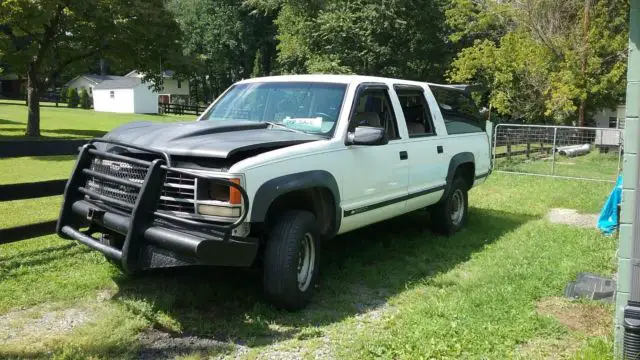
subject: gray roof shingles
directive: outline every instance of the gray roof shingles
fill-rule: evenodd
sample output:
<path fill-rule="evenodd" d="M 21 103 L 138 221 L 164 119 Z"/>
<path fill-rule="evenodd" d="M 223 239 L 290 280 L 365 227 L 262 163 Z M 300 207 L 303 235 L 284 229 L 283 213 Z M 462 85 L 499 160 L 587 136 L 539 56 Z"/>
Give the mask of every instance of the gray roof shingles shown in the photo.
<path fill-rule="evenodd" d="M 123 77 L 113 80 L 107 80 L 103 81 L 94 87 L 94 90 L 109 89 L 131 89 L 136 87 L 141 84 L 141 79 L 137 78 L 132 78 Z"/>

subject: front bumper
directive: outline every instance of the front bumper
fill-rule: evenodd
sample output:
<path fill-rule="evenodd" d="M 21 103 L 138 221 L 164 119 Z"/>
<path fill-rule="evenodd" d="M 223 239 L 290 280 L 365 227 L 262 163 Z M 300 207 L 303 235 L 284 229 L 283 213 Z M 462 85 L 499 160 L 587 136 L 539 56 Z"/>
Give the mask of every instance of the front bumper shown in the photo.
<path fill-rule="evenodd" d="M 227 266 L 250 266 L 255 258 L 259 244 L 256 238 L 232 236 L 233 230 L 242 224 L 246 217 L 246 209 L 234 224 L 218 224 L 182 218 L 156 211 L 166 171 L 178 172 L 185 171 L 170 167 L 171 159 L 167 154 L 101 139 L 97 139 L 83 146 L 72 174 L 66 186 L 61 212 L 57 225 L 57 233 L 63 238 L 74 239 L 102 253 L 109 258 L 120 263 L 125 270 L 131 272 L 147 268 L 200 264 Z M 120 179 L 104 174 L 97 174 L 89 169 L 91 156 L 128 162 L 149 168 L 142 184 Z M 96 193 L 84 186 L 88 175 L 140 189 L 134 205 Z M 104 143 L 159 155 L 159 159 L 146 161 L 130 158 L 96 149 L 95 143 Z M 249 206 L 247 194 L 241 186 L 228 180 L 210 177 L 206 175 L 189 173 L 190 176 L 221 182 L 238 189 L 242 195 L 245 209 Z M 121 246 L 113 246 L 93 237 L 95 233 L 117 234 L 125 239 Z"/>

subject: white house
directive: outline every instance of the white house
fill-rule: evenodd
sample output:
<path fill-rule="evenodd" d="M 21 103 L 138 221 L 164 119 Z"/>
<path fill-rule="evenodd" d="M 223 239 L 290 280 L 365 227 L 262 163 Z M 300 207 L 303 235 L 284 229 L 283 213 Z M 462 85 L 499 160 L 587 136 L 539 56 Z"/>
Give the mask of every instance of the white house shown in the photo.
<path fill-rule="evenodd" d="M 93 88 L 104 81 L 109 80 L 115 80 L 123 78 L 122 76 L 103 75 L 89 74 L 86 74 L 77 76 L 65 84 L 63 88 L 74 88 L 80 93 L 82 89 L 86 89 L 90 97 L 93 95 Z"/>
<path fill-rule="evenodd" d="M 159 92 L 159 101 L 162 103 L 188 103 L 189 99 L 189 84 L 188 80 L 183 80 L 174 78 L 174 72 L 170 70 L 165 70 L 163 73 L 163 83 L 162 88 Z M 129 77 L 141 78 L 145 75 L 137 71 L 138 70 L 133 70 L 124 76 Z"/>
<path fill-rule="evenodd" d="M 138 114 L 153 113 L 158 113 L 158 94 L 149 88 L 149 83 L 142 83 L 141 79 L 136 77 L 125 77 L 115 80 L 106 80 L 93 87 L 93 102 L 95 111 L 125 113 L 134 113 Z"/>

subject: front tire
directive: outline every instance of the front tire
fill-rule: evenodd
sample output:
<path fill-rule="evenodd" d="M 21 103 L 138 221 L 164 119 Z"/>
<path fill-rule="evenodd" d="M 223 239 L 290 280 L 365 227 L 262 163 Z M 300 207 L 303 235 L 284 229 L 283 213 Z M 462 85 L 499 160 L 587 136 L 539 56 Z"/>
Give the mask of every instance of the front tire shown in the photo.
<path fill-rule="evenodd" d="M 447 236 L 452 236 L 463 227 L 466 223 L 468 215 L 468 187 L 466 182 L 460 177 L 456 177 L 453 182 L 450 190 L 447 195 L 447 197 L 437 204 L 431 209 L 431 226 L 434 232 Z"/>
<path fill-rule="evenodd" d="M 305 307 L 311 299 L 318 278 L 319 262 L 319 242 L 320 236 L 315 216 L 307 211 L 290 211 L 281 215 L 270 229 L 264 251 L 264 267 L 263 284 L 265 295 L 274 306 L 288 310 L 297 310 Z"/>

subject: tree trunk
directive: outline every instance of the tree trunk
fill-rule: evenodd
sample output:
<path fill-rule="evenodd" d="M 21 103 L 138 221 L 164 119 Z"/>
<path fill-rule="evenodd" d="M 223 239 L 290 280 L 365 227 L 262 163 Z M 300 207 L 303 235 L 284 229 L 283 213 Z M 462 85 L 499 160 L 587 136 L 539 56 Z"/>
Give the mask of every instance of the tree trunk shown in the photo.
<path fill-rule="evenodd" d="M 587 63 L 588 59 L 589 41 L 589 35 L 590 19 L 589 14 L 590 8 L 590 4 L 592 0 L 585 0 L 584 8 L 583 25 L 583 49 L 581 59 L 581 74 L 586 87 Z M 580 101 L 578 116 L 578 126 L 583 127 L 585 126 L 585 120 L 586 100 L 583 96 Z"/>
<path fill-rule="evenodd" d="M 581 98 L 578 112 L 578 126 L 583 127 L 585 127 L 585 114 L 586 104 L 586 100 L 582 99 Z"/>
<path fill-rule="evenodd" d="M 37 74 L 32 65 L 31 65 L 27 75 L 27 94 L 28 116 L 27 128 L 25 135 L 31 137 L 39 137 L 40 135 L 39 89 L 37 82 Z"/>

